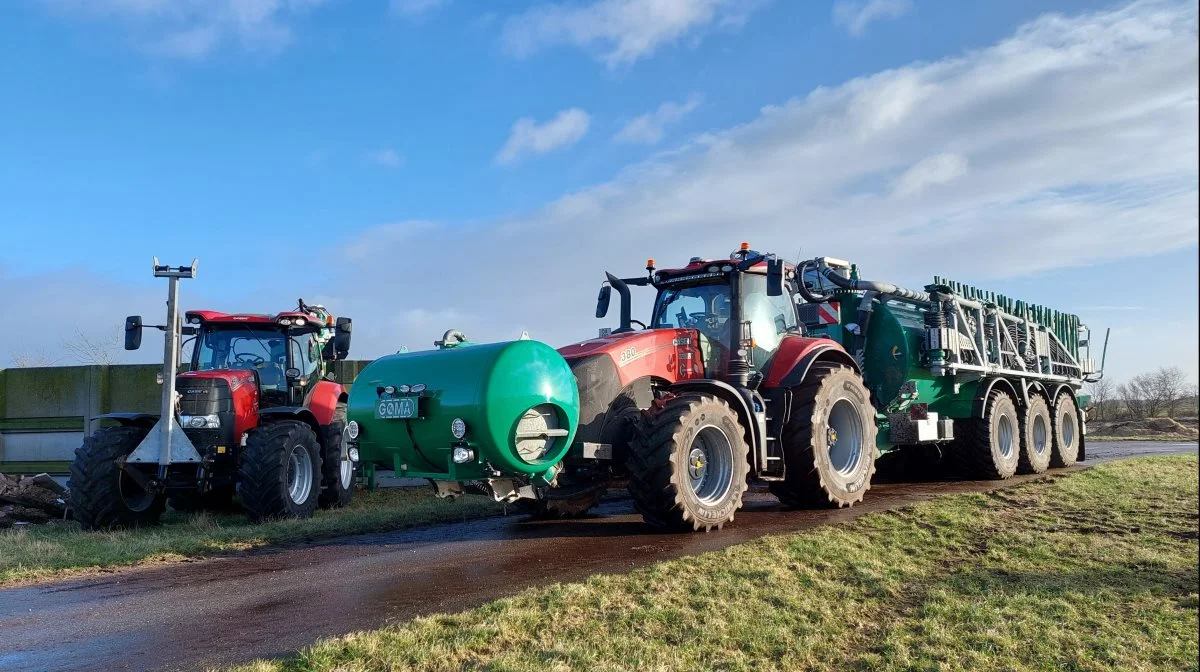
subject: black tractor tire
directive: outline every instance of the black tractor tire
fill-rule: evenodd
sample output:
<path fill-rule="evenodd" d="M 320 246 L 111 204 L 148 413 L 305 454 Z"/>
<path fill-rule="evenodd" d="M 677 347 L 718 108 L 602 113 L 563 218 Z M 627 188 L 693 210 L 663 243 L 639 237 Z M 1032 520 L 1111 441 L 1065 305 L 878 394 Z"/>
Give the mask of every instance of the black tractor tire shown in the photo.
<path fill-rule="evenodd" d="M 351 463 L 347 482 L 342 471 L 344 431 L 346 424 L 347 411 L 345 403 L 338 403 L 330 424 L 323 428 L 324 443 L 323 441 L 322 476 L 321 491 L 318 498 L 318 506 L 322 509 L 342 508 L 350 503 L 355 491 L 357 465 Z"/>
<path fill-rule="evenodd" d="M 1043 473 L 1050 467 L 1052 436 L 1051 421 L 1049 405 L 1043 396 L 1031 392 L 1028 405 L 1019 412 L 1021 424 L 1021 447 L 1018 468 L 1018 473 L 1035 474 Z"/>
<path fill-rule="evenodd" d="M 788 508 L 846 507 L 861 501 L 870 487 L 875 470 L 877 429 L 869 392 L 858 373 L 845 365 L 817 364 L 793 391 L 791 413 L 782 433 L 785 471 L 785 480 L 770 483 L 770 490 Z"/>
<path fill-rule="evenodd" d="M 1064 392 L 1058 395 L 1051 413 L 1053 437 L 1051 455 L 1051 467 L 1068 467 L 1074 465 L 1082 456 L 1083 437 L 1079 411 L 1075 399 L 1071 394 Z"/>
<path fill-rule="evenodd" d="M 193 492 L 174 492 L 167 498 L 167 503 L 173 510 L 184 513 L 205 511 L 216 513 L 226 513 L 236 511 L 238 507 L 234 501 L 235 491 L 234 487 L 225 487 L 204 493 Z"/>
<path fill-rule="evenodd" d="M 1017 409 L 1012 397 L 1002 390 L 992 390 L 986 402 L 983 417 L 959 421 L 964 429 L 955 451 L 965 476 L 972 478 L 992 480 L 1008 479 L 1016 473 L 1020 460 L 1019 418 Z"/>
<path fill-rule="evenodd" d="M 73 516 L 84 530 L 105 530 L 153 526 L 158 524 L 165 507 L 165 497 L 160 493 L 147 493 L 119 467 L 119 462 L 133 452 L 149 432 L 147 427 L 118 426 L 99 430 L 87 437 L 75 453 L 75 458 L 70 468 L 70 497 Z"/>
<path fill-rule="evenodd" d="M 638 426 L 629 451 L 629 490 L 637 510 L 649 525 L 670 530 L 718 530 L 733 519 L 735 512 L 742 507 L 748 472 L 748 448 L 738 416 L 725 401 L 709 394 L 686 394 L 670 398 L 660 410 Z"/>
<path fill-rule="evenodd" d="M 240 473 L 240 491 L 243 507 L 251 522 L 288 518 L 308 518 L 315 511 L 319 494 L 321 474 L 320 447 L 316 434 L 307 423 L 297 420 L 279 420 L 253 429 L 249 434 L 243 455 Z"/>
<path fill-rule="evenodd" d="M 548 496 L 542 499 L 531 499 L 525 498 L 517 500 L 516 505 L 518 509 L 536 519 L 543 520 L 562 520 L 579 518 L 585 515 L 600 502 L 607 489 L 607 483 L 585 485 L 578 488 L 570 488 L 568 492 L 556 493 L 554 488 L 550 490 Z"/>

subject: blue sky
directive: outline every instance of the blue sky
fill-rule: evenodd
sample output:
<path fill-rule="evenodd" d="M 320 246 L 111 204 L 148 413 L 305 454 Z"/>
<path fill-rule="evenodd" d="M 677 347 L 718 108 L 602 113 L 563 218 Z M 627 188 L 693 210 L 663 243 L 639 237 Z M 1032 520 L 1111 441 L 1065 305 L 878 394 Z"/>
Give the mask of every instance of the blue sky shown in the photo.
<path fill-rule="evenodd" d="M 56 353 L 75 330 L 107 334 L 127 312 L 157 313 L 162 289 L 147 272 L 151 254 L 179 264 L 199 256 L 202 275 L 184 289 L 191 305 L 259 310 L 281 309 L 300 295 L 356 317 L 358 357 L 426 346 L 446 328 L 459 326 L 481 340 L 514 337 L 522 328 L 557 345 L 595 333 L 590 305 L 604 268 L 631 273 L 650 255 L 663 261 L 726 253 L 744 238 L 785 253 L 848 257 L 882 279 L 918 285 L 936 273 L 1082 313 L 1094 327 L 1114 327 L 1113 374 L 1124 378 L 1145 366 L 1144 347 L 1167 353 L 1195 377 L 1197 341 L 1196 9 L 1188 3 L 703 0 L 584 0 L 534 3 L 433 0 L 18 0 L 0 5 L 0 283 L 16 289 L 44 330 L 0 336 L 0 362 L 17 353 Z"/>

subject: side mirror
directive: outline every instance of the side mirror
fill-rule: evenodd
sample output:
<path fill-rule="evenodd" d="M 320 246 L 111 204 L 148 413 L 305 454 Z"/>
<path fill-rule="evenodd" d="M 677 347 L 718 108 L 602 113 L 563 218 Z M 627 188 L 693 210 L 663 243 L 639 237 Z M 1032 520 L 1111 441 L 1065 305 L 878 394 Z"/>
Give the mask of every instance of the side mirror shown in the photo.
<path fill-rule="evenodd" d="M 339 317 L 336 321 L 335 332 L 333 340 L 333 348 L 336 359 L 344 359 L 348 356 L 351 340 L 352 326 L 352 322 L 351 318 L 345 317 Z"/>
<path fill-rule="evenodd" d="M 125 339 L 124 346 L 125 350 L 130 351 L 139 349 L 141 344 L 143 328 L 141 316 L 128 316 L 125 322 Z"/>
<path fill-rule="evenodd" d="M 611 286 L 607 284 L 601 286 L 597 300 L 597 305 L 595 314 L 596 318 L 602 318 L 606 316 L 609 308 L 611 297 Z"/>
<path fill-rule="evenodd" d="M 772 297 L 783 295 L 784 263 L 782 259 L 775 258 L 767 260 L 767 295 Z"/>

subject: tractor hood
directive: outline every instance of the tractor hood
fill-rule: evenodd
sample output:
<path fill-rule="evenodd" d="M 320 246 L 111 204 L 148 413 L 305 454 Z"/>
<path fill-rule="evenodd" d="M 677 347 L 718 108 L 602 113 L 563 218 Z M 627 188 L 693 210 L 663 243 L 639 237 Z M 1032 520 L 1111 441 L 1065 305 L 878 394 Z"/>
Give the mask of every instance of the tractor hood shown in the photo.
<path fill-rule="evenodd" d="M 653 329 L 608 335 L 560 348 L 558 352 L 574 366 L 585 359 L 601 356 L 610 360 L 622 387 L 640 378 L 648 376 L 670 382 L 703 377 L 703 366 L 700 358 L 699 335 L 695 330 L 679 329 Z"/>

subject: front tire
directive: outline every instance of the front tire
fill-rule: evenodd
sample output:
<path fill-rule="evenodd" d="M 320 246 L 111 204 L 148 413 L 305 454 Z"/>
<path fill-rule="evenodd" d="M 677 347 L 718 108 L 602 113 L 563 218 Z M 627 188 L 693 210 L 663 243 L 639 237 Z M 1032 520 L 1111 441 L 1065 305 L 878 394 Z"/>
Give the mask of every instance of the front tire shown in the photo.
<path fill-rule="evenodd" d="M 306 518 L 311 516 L 317 504 L 321 476 L 320 447 L 317 437 L 310 426 L 299 420 L 281 420 L 256 428 L 250 432 L 243 457 L 240 476 L 242 504 L 249 519 L 253 522 L 284 518 Z"/>
<path fill-rule="evenodd" d="M 1052 432 L 1053 436 L 1051 456 L 1051 465 L 1055 467 L 1068 467 L 1074 465 L 1081 455 L 1081 446 L 1083 439 L 1079 412 L 1074 397 L 1065 392 L 1056 398 L 1052 416 Z"/>
<path fill-rule="evenodd" d="M 344 454 L 345 446 L 343 433 L 346 425 L 347 410 L 345 403 L 339 403 L 330 424 L 323 429 L 325 438 L 324 458 L 322 462 L 322 486 L 317 505 L 323 509 L 339 508 L 349 504 L 354 494 L 356 479 L 356 465 Z"/>
<path fill-rule="evenodd" d="M 1000 390 L 993 390 L 988 397 L 982 418 L 976 418 L 963 422 L 966 428 L 958 452 L 967 475 L 978 479 L 1000 480 L 1007 479 L 1015 474 L 1020 460 L 1019 424 L 1017 410 L 1011 396 Z"/>
<path fill-rule="evenodd" d="M 85 439 L 81 447 L 76 450 L 75 458 L 70 468 L 70 496 L 74 519 L 78 521 L 84 530 L 105 530 L 157 525 L 165 507 L 165 498 L 162 494 L 144 491 L 120 466 L 119 462 L 133 452 L 150 431 L 144 427 L 118 426 L 99 430 Z"/>
<path fill-rule="evenodd" d="M 657 414 L 639 428 L 631 444 L 629 460 L 629 487 L 636 509 L 651 526 L 677 530 L 704 530 L 719 529 L 734 519 L 734 514 L 742 505 L 748 471 L 748 449 L 738 417 L 726 402 L 708 394 L 686 394 L 671 398 Z"/>
<path fill-rule="evenodd" d="M 785 481 L 770 483 L 771 492 L 786 506 L 792 508 L 851 506 L 862 500 L 875 472 L 877 429 L 868 391 L 857 373 L 847 367 L 818 364 L 793 392 L 791 414 L 782 434 L 785 465 Z"/>
<path fill-rule="evenodd" d="M 1043 474 L 1050 466 L 1052 437 L 1051 418 L 1048 404 L 1040 394 L 1031 394 L 1028 405 L 1021 414 L 1021 450 L 1018 470 L 1022 473 Z"/>

